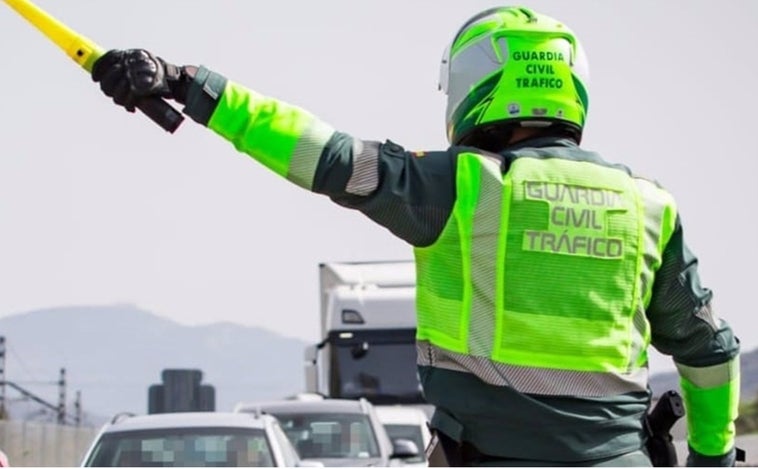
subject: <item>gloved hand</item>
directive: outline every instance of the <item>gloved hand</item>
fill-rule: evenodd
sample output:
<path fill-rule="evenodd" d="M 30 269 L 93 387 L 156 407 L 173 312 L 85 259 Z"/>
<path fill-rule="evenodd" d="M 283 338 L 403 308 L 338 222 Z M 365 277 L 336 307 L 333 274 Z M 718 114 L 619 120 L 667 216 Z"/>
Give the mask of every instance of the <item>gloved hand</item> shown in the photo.
<path fill-rule="evenodd" d="M 100 83 L 100 87 L 104 94 L 112 98 L 115 103 L 123 107 L 130 112 L 135 112 L 137 102 L 144 97 L 154 96 L 173 99 L 180 103 L 185 104 L 188 89 L 194 76 L 195 67 L 179 67 L 167 63 L 162 59 L 143 49 L 115 50 L 108 51 L 93 64 L 92 75 L 93 81 Z"/>

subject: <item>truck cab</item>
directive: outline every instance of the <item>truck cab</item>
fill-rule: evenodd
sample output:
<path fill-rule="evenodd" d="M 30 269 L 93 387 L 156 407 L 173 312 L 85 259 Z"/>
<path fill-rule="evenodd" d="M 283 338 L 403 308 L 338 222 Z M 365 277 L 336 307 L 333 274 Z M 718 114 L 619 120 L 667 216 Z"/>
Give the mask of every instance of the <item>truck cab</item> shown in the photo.
<path fill-rule="evenodd" d="M 319 265 L 321 322 L 321 342 L 306 348 L 305 356 L 306 378 L 306 391 L 320 394 L 328 397 L 353 399 L 365 398 L 376 405 L 389 404 L 425 404 L 416 368 L 415 329 L 415 267 L 413 261 L 323 263 Z"/>

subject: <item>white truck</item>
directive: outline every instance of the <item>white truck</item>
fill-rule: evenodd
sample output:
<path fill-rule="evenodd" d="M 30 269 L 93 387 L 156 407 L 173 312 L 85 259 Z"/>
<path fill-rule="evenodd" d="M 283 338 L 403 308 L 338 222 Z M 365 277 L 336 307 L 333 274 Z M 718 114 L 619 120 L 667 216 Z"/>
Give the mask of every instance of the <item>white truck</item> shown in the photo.
<path fill-rule="evenodd" d="M 376 405 L 403 404 L 425 404 L 416 368 L 415 331 L 415 267 L 413 261 L 349 262 L 320 263 L 319 267 L 321 316 L 321 340 L 318 344 L 307 347 L 305 353 L 306 392 L 315 393 L 328 397 L 355 399 L 363 397 Z"/>

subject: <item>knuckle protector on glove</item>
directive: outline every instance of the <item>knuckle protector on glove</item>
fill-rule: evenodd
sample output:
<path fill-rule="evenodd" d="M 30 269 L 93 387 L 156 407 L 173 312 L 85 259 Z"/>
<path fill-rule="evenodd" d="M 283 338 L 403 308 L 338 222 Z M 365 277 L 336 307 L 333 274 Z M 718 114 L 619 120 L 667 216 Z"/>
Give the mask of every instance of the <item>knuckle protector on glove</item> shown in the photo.
<path fill-rule="evenodd" d="M 131 85 L 132 92 L 140 96 L 145 96 L 153 94 L 160 95 L 166 93 L 165 78 L 165 70 L 161 61 L 145 50 L 139 49 L 127 51 L 124 60 L 124 65 L 126 69 L 126 75 Z"/>

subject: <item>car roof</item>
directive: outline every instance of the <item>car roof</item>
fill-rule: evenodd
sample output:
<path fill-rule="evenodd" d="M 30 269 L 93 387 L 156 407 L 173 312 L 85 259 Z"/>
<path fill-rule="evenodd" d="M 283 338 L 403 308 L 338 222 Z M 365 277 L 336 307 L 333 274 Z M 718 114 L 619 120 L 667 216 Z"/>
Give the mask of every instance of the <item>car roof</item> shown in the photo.
<path fill-rule="evenodd" d="M 271 417 L 259 415 L 228 412 L 180 412 L 178 413 L 166 413 L 129 416 L 116 420 L 114 417 L 115 422 L 108 425 L 105 431 L 108 432 L 142 430 L 183 427 L 183 428 L 216 427 L 243 428 L 250 428 L 265 429 L 265 419 Z"/>
<path fill-rule="evenodd" d="M 428 420 L 427 415 L 421 408 L 402 406 L 375 406 L 374 408 L 380 421 L 387 424 L 425 424 Z"/>
<path fill-rule="evenodd" d="M 235 412 L 252 412 L 258 410 L 268 413 L 340 413 L 369 414 L 371 404 L 364 400 L 334 399 L 324 399 L 322 400 L 285 400 L 239 403 L 235 408 Z"/>

